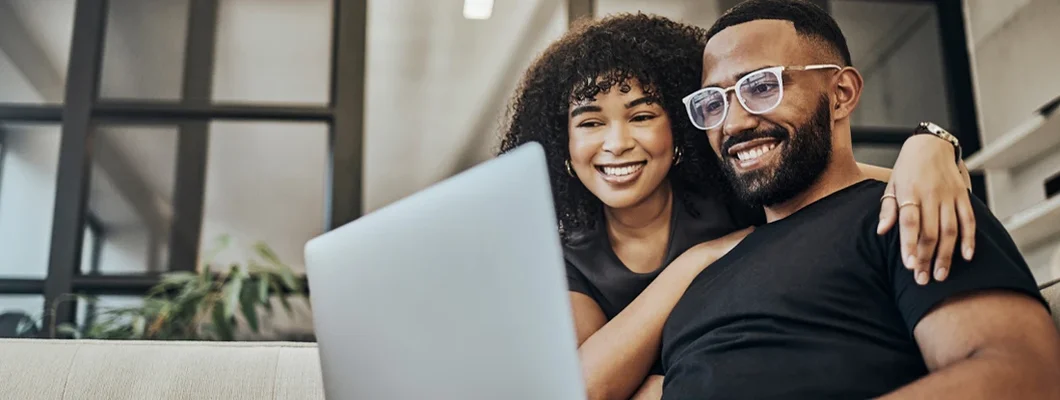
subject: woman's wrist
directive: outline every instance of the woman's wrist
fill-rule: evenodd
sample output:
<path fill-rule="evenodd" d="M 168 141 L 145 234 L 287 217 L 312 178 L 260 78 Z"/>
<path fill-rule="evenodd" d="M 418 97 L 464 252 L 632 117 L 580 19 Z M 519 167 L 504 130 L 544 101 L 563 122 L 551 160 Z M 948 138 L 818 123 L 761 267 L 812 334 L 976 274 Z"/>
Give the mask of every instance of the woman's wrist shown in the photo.
<path fill-rule="evenodd" d="M 914 130 L 913 134 L 910 138 L 910 140 L 917 137 L 933 137 L 946 144 L 953 150 L 955 162 L 959 163 L 962 159 L 962 149 L 956 136 L 951 133 L 940 126 L 931 122 L 921 122 Z"/>

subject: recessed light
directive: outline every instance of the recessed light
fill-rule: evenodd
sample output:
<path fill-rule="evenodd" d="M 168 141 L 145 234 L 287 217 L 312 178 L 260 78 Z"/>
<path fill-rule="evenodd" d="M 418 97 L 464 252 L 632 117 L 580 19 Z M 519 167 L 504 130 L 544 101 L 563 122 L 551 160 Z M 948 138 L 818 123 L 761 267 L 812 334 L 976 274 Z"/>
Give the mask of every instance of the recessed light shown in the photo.
<path fill-rule="evenodd" d="M 481 20 L 489 19 L 491 17 L 494 0 L 464 0 L 463 15 L 466 19 Z"/>

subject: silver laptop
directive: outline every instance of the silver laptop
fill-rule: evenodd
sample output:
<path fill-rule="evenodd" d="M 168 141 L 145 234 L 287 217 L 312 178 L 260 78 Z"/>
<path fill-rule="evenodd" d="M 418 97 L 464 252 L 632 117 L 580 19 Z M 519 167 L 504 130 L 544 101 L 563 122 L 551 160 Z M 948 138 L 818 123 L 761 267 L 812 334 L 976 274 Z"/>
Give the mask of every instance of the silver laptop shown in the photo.
<path fill-rule="evenodd" d="M 305 251 L 316 335 L 318 339 L 326 397 L 331 400 L 518 399 L 548 400 L 582 399 L 586 396 L 581 378 L 561 250 L 543 150 L 538 144 L 526 145 L 309 241 Z"/>

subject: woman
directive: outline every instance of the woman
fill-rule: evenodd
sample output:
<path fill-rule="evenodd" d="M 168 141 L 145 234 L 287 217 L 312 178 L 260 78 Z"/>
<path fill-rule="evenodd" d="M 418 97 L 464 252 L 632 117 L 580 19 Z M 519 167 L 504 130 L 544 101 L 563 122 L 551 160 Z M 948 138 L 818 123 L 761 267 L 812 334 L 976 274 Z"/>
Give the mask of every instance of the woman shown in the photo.
<path fill-rule="evenodd" d="M 693 128 L 684 113 L 681 97 L 699 88 L 702 50 L 706 44 L 705 31 L 658 17 L 639 14 L 609 17 L 571 30 L 551 46 L 529 68 L 511 104 L 501 153 L 533 140 L 542 144 L 546 151 L 567 266 L 568 279 L 584 377 L 590 398 L 629 398 L 643 385 L 641 396 L 659 388 L 657 375 L 644 380 L 657 362 L 662 323 L 694 277 L 751 231 L 748 227 L 765 222 L 763 211 L 740 204 L 730 197 L 704 133 Z M 948 143 L 933 137 L 916 137 L 909 139 L 926 142 L 904 149 L 896 170 L 912 169 L 920 172 L 916 179 L 899 182 L 930 198 L 956 202 L 966 192 Z M 877 179 L 888 180 L 889 170 L 863 166 L 863 172 Z M 893 227 L 895 215 L 882 217 L 881 233 Z M 939 159 L 950 163 L 938 167 Z M 931 230 L 927 225 L 915 229 Z"/>

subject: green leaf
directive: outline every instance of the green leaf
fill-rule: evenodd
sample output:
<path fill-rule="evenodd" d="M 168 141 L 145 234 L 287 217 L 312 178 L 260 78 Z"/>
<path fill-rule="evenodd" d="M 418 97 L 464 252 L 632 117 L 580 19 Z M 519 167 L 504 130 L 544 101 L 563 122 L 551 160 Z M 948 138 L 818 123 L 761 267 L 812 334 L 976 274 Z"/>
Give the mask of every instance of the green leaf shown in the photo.
<path fill-rule="evenodd" d="M 138 316 L 133 318 L 132 325 L 132 337 L 135 339 L 143 338 L 146 324 L 146 319 L 142 316 Z"/>
<path fill-rule="evenodd" d="M 240 299 L 240 308 L 250 327 L 255 333 L 259 332 L 259 324 L 256 306 L 257 307 L 256 288 L 252 286 L 248 286 L 244 292 Z"/>
<path fill-rule="evenodd" d="M 238 304 L 244 281 L 244 275 L 237 273 L 230 275 L 228 281 L 225 285 L 223 290 L 224 296 L 222 301 L 223 305 L 223 313 L 226 318 L 234 317 L 235 309 Z"/>
<path fill-rule="evenodd" d="M 276 267 L 282 268 L 287 268 L 286 266 L 269 246 L 263 242 L 256 242 L 253 246 L 254 250 L 267 262 L 271 264 Z"/>
<path fill-rule="evenodd" d="M 217 302 L 213 308 L 212 317 L 213 329 L 218 336 L 218 339 L 225 341 L 230 341 L 234 340 L 233 328 L 231 319 L 225 316 L 224 303 L 222 302 Z"/>
<path fill-rule="evenodd" d="M 213 279 L 212 268 L 208 263 L 203 266 L 203 270 L 200 275 L 204 283 L 208 286 L 213 283 Z"/>
<path fill-rule="evenodd" d="M 292 309 L 286 295 L 283 292 L 282 288 L 279 287 L 280 284 L 275 281 L 272 281 L 272 285 L 275 293 L 275 298 L 276 296 L 289 316 L 292 312 Z"/>
<path fill-rule="evenodd" d="M 257 285 L 257 299 L 260 303 L 267 304 L 269 303 L 269 280 L 265 276 L 258 278 Z"/>
<path fill-rule="evenodd" d="M 279 272 L 283 282 L 287 289 L 293 292 L 301 292 L 300 283 L 291 270 L 287 268 L 281 268 Z"/>
<path fill-rule="evenodd" d="M 195 273 L 187 271 L 182 271 L 180 272 L 172 272 L 164 274 L 160 282 L 162 284 L 177 286 L 181 286 L 198 279 L 199 275 Z"/>
<path fill-rule="evenodd" d="M 215 239 L 213 247 L 205 252 L 201 258 L 208 263 L 214 260 L 215 257 L 230 246 L 231 241 L 231 237 L 228 235 L 220 235 Z"/>
<path fill-rule="evenodd" d="M 23 315 L 19 320 L 16 327 L 16 337 L 21 337 L 25 336 L 29 334 L 33 331 L 38 331 L 42 328 L 38 325 L 38 321 L 27 315 Z"/>

